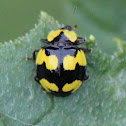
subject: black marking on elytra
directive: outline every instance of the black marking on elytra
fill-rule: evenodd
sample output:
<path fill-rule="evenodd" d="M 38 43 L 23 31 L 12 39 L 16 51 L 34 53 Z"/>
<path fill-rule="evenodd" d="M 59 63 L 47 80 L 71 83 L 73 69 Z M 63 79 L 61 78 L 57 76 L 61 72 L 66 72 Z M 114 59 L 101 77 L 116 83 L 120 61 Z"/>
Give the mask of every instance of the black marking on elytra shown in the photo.
<path fill-rule="evenodd" d="M 64 62 L 62 61 L 65 56 L 68 55 L 76 57 L 76 56 L 78 52 L 78 50 L 81 50 L 79 48 L 72 46 L 66 46 L 68 47 L 60 46 L 61 47 L 55 46 L 47 46 L 49 47 L 44 47 L 46 55 L 48 56 L 51 55 L 56 55 L 60 63 Z"/>
<path fill-rule="evenodd" d="M 75 80 L 79 80 L 83 81 L 84 77 L 85 76 L 86 76 L 85 72 L 86 70 L 86 66 L 79 66 L 79 64 L 77 64 L 75 70 L 64 70 L 62 65 L 61 67 L 60 65 L 60 69 L 58 70 L 59 69 L 53 70 L 48 70 L 46 67 L 45 63 L 41 64 L 43 65 L 37 65 L 37 78 L 40 80 L 43 78 L 47 79 L 50 83 L 54 83 L 60 88 L 58 89 L 62 89 L 63 86 L 67 83 L 71 83 Z"/>
<path fill-rule="evenodd" d="M 45 50 L 46 57 L 47 56 L 51 55 L 49 54 L 51 53 L 47 50 Z"/>

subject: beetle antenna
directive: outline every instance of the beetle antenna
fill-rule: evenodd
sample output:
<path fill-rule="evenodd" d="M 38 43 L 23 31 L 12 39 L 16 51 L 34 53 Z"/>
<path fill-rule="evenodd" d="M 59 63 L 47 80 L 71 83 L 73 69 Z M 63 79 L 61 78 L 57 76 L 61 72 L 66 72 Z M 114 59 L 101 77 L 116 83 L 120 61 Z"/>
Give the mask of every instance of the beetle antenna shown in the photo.
<path fill-rule="evenodd" d="M 71 20 L 73 21 L 75 17 L 75 14 L 77 10 L 77 6 L 76 8 L 75 6 L 73 11 Z M 74 25 L 72 29 L 74 30 L 79 26 L 76 25 Z"/>
<path fill-rule="evenodd" d="M 74 7 L 73 13 L 73 17 L 77 9 L 77 7 Z"/>

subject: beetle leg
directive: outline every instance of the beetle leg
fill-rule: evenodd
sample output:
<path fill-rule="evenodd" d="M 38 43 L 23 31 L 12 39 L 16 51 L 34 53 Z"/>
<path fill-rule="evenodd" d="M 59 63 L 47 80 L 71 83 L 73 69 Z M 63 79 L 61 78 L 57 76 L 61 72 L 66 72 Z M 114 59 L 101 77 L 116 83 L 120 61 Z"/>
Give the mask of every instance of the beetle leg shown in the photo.
<path fill-rule="evenodd" d="M 36 57 L 35 53 L 39 51 L 39 49 L 38 49 L 34 51 L 33 54 L 32 58 L 28 57 L 25 57 L 26 60 L 34 60 L 35 62 Z"/>
<path fill-rule="evenodd" d="M 33 60 L 37 59 L 36 58 L 36 52 L 40 51 L 38 50 L 40 49 L 36 49 L 33 53 Z"/>
<path fill-rule="evenodd" d="M 39 80 L 35 74 L 34 79 L 34 80 L 40 84 L 41 85 L 39 81 Z M 42 87 L 41 87 L 44 93 L 46 93 L 46 90 Z"/>
<path fill-rule="evenodd" d="M 80 48 L 85 52 L 92 52 L 92 49 L 86 47 L 82 47 L 84 48 Z"/>
<path fill-rule="evenodd" d="M 80 45 L 79 44 L 85 43 L 86 40 L 84 38 L 78 37 L 77 36 L 77 40 L 75 42 L 76 45 Z"/>
<path fill-rule="evenodd" d="M 46 39 L 40 39 L 40 41 L 45 43 L 49 44 L 49 41 Z"/>
<path fill-rule="evenodd" d="M 41 86 L 43 93 L 47 93 L 47 91 L 42 87 Z"/>
<path fill-rule="evenodd" d="M 87 80 L 89 77 L 90 76 L 86 74 L 86 69 L 87 67 L 85 65 L 84 69 L 84 73 L 83 80 Z"/>
<path fill-rule="evenodd" d="M 87 80 L 89 77 L 90 76 L 85 74 L 83 78 L 83 80 Z"/>
<path fill-rule="evenodd" d="M 34 79 L 35 81 L 39 83 L 39 80 L 35 74 Z"/>

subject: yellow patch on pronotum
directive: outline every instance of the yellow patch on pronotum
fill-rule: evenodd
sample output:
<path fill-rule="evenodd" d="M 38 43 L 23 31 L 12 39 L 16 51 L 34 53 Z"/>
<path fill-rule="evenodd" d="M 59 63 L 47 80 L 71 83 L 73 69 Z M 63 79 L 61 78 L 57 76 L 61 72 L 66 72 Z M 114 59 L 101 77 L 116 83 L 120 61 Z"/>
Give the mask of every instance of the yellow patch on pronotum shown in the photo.
<path fill-rule="evenodd" d="M 64 30 L 64 35 L 68 38 L 70 38 L 68 39 L 72 42 L 75 42 L 77 40 L 77 36 L 75 32 L 73 31 Z"/>
<path fill-rule="evenodd" d="M 51 91 L 49 90 L 58 92 L 59 90 L 56 84 L 55 83 L 51 83 L 47 80 L 45 79 L 41 79 L 40 82 L 43 87 L 46 91 L 50 92 Z"/>
<path fill-rule="evenodd" d="M 45 53 L 45 49 L 41 49 L 38 53 L 36 61 L 37 66 L 38 65 L 42 65 L 44 61 L 46 65 L 46 67 L 47 69 L 52 70 L 56 69 L 58 66 L 58 60 L 56 56 L 57 55 L 53 55 L 47 56 Z"/>
<path fill-rule="evenodd" d="M 67 92 L 72 91 L 73 94 L 80 86 L 81 86 L 82 82 L 83 81 L 77 80 L 73 81 L 72 83 L 68 84 L 68 83 L 64 85 L 63 89 L 62 87 L 63 92 Z"/>
<path fill-rule="evenodd" d="M 59 33 L 60 34 L 62 30 L 55 30 L 57 31 L 53 31 L 47 36 L 47 40 L 50 42 L 54 40 L 53 39 L 57 37 L 58 35 L 59 37 Z"/>
<path fill-rule="evenodd" d="M 81 49 L 79 52 L 78 50 L 76 57 L 71 56 L 69 55 L 65 56 L 63 62 L 63 66 L 65 70 L 75 70 L 76 65 L 77 63 L 81 66 L 85 66 L 87 64 L 86 57 L 83 51 Z"/>
<path fill-rule="evenodd" d="M 60 35 L 61 32 L 63 32 L 66 37 L 72 42 L 75 42 L 77 40 L 77 36 L 75 32 L 74 31 L 64 30 L 55 30 L 57 31 L 53 31 L 47 36 L 47 40 L 50 42 L 53 41 L 56 37 Z"/>

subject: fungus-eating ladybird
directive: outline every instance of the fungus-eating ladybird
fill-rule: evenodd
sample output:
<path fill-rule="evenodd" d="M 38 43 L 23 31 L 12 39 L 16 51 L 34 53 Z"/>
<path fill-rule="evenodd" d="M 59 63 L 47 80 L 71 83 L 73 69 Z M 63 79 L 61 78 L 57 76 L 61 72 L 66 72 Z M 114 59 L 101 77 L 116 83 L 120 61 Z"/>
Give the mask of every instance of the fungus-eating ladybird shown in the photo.
<path fill-rule="evenodd" d="M 61 96 L 64 97 L 70 95 L 70 94 L 75 92 L 82 84 L 82 81 L 88 79 L 88 75 L 86 75 L 86 69 L 87 63 L 85 54 L 84 52 L 85 50 L 86 49 L 75 46 L 85 42 L 85 39 L 81 38 L 82 37 L 77 37 L 76 33 L 73 31 L 71 26 L 66 26 L 56 31 L 52 31 L 47 37 L 47 39 L 41 39 L 41 41 L 47 43 L 48 45 L 38 50 L 35 50 L 33 53 L 33 59 L 36 60 L 36 73 L 35 80 L 42 85 L 42 86 L 46 91 L 51 93 L 57 96 Z M 36 57 L 35 53 L 38 52 L 37 57 Z"/>

